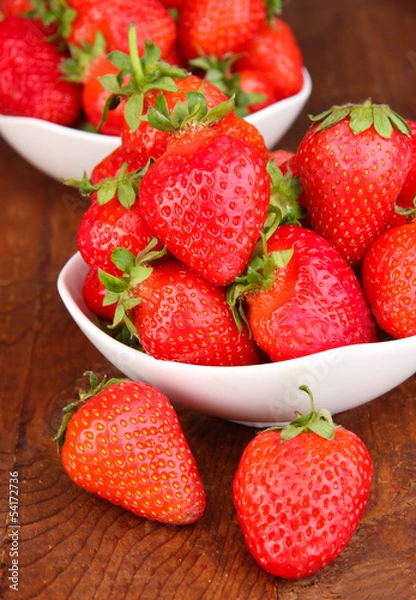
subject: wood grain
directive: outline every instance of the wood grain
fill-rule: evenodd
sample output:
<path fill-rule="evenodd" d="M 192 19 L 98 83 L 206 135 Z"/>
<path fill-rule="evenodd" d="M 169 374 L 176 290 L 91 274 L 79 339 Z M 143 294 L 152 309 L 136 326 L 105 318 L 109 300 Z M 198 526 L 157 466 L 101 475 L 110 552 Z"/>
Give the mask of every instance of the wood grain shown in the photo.
<path fill-rule="evenodd" d="M 383 600 L 416 598 L 415 560 L 416 548 L 416 376 L 371 403 L 336 416 L 337 422 L 355 431 L 365 441 L 373 457 L 375 473 L 370 500 L 359 529 L 345 552 L 333 563 L 315 576 L 296 582 L 276 580 L 257 566 L 245 547 L 232 504 L 231 483 L 243 448 L 256 433 L 253 429 L 181 409 L 177 412 L 198 463 L 207 493 L 207 508 L 204 517 L 194 526 L 179 528 L 142 520 L 74 486 L 62 469 L 53 440 L 63 407 L 85 382 L 84 371 L 112 374 L 114 370 L 77 329 L 57 294 L 56 280 L 61 267 L 76 250 L 76 230 L 86 205 L 77 192 L 48 178 L 20 158 L 6 143 L 0 140 L 0 291 L 1 295 L 0 350 L 0 535 L 1 551 L 0 598 L 71 600 L 162 600 L 166 599 L 209 600 Z M 413 0 L 326 1 L 292 0 L 283 3 L 285 17 L 295 30 L 314 83 L 312 95 L 299 120 L 278 146 L 294 151 L 308 125 L 307 113 L 316 113 L 336 103 L 372 97 L 374 101 L 390 103 L 403 116 L 416 119 L 416 9 Z M 19 592 L 9 589 L 12 541 L 9 513 L 9 473 L 17 470 L 19 477 Z"/>

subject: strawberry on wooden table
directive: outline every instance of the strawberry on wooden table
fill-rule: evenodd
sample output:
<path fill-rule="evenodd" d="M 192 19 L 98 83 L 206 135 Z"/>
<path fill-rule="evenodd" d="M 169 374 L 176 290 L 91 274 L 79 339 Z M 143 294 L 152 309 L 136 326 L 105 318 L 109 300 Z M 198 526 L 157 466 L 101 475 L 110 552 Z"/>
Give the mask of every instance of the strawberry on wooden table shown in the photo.
<path fill-rule="evenodd" d="M 157 389 L 149 384 L 127 380 L 99 380 L 90 373 L 91 391 L 80 393 L 80 399 L 64 408 L 64 418 L 57 436 L 58 445 L 63 466 L 69 476 L 78 486 L 139 516 L 165 523 L 184 525 L 195 523 L 205 511 L 205 493 L 196 463 L 182 429 L 176 413 L 169 399 Z"/>
<path fill-rule="evenodd" d="M 359 264 L 371 242 L 385 229 L 393 212 L 395 203 L 409 171 L 411 156 L 410 127 L 404 120 L 386 105 L 375 105 L 367 101 L 362 104 L 337 106 L 312 118 L 314 124 L 301 141 L 297 154 L 296 161 L 312 228 L 330 242 L 352 266 Z"/>
<path fill-rule="evenodd" d="M 247 269 L 229 290 L 229 301 L 236 311 L 237 318 L 240 311 L 248 322 L 254 339 L 260 348 L 274 361 L 286 360 L 350 344 L 373 342 L 377 340 L 375 324 L 356 275 L 339 253 L 326 241 L 315 232 L 296 225 L 279 225 L 267 241 L 265 250 L 256 253 Z"/>
<path fill-rule="evenodd" d="M 394 337 L 401 338 L 416 335 L 416 222 L 390 228 L 373 242 L 365 255 L 362 266 L 362 278 L 364 291 L 376 320 L 381 328 Z"/>
<path fill-rule="evenodd" d="M 335 560 L 348 544 L 359 524 L 368 500 L 372 477 L 372 460 L 367 448 L 358 436 L 345 428 L 334 425 L 330 414 L 325 410 L 315 411 L 311 395 L 312 411 L 309 415 L 299 415 L 284 429 L 273 428 L 262 431 L 247 446 L 240 460 L 233 483 L 233 498 L 238 519 L 249 551 L 260 566 L 272 574 L 286 579 L 293 580 L 312 575 Z M 308 388 L 301 386 L 303 390 L 312 395 Z"/>
<path fill-rule="evenodd" d="M 9 17 L 0 22 L 0 114 L 33 117 L 63 125 L 71 125 L 77 120 L 80 114 L 80 86 L 74 83 L 63 81 L 60 67 L 63 57 L 52 44 L 48 42 L 34 21 L 25 18 L 15 17 Z"/>

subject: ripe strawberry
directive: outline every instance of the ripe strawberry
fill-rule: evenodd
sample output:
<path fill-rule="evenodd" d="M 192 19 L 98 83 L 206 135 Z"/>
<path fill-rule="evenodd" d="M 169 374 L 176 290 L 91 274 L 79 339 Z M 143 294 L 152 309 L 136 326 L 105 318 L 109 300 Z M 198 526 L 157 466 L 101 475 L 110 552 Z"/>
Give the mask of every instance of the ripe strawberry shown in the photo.
<path fill-rule="evenodd" d="M 165 6 L 158 0 L 111 0 L 101 0 L 84 3 L 77 3 L 77 15 L 72 24 L 72 30 L 67 40 L 70 44 L 81 45 L 82 41 L 92 44 L 97 31 L 101 31 L 106 41 L 109 51 L 118 50 L 125 52 L 129 52 L 128 31 L 130 25 L 134 23 L 137 33 L 138 48 L 139 54 L 143 54 L 146 40 L 150 41 L 159 47 L 163 58 L 169 54 L 177 39 L 177 27 L 174 19 Z"/>
<path fill-rule="evenodd" d="M 216 0 L 190 0 L 185 2 L 180 12 L 179 21 L 179 41 L 181 50 L 186 59 L 196 58 L 199 54 L 212 55 L 220 58 L 227 53 L 239 53 L 266 19 L 266 8 L 263 0 L 229 0 L 223 3 Z"/>
<path fill-rule="evenodd" d="M 280 225 L 267 242 L 267 251 L 264 256 L 254 256 L 253 264 L 242 277 L 238 278 L 237 295 L 244 297 L 247 304 L 247 317 L 254 339 L 261 349 L 274 361 L 286 360 L 346 345 L 376 341 L 376 328 L 357 278 L 353 271 L 335 249 L 316 233 L 302 227 L 291 225 Z M 230 292 L 231 305 L 235 305 L 235 296 Z"/>
<path fill-rule="evenodd" d="M 402 338 L 416 335 L 416 223 L 409 223 L 389 229 L 385 232 L 372 243 L 364 258 L 362 268 L 362 278 L 364 291 L 376 320 L 381 328 L 395 338 Z"/>
<path fill-rule="evenodd" d="M 235 65 L 235 69 L 239 71 L 247 69 L 254 71 L 262 75 L 274 88 L 277 100 L 292 96 L 301 90 L 303 83 L 303 55 L 293 31 L 290 26 L 280 18 L 275 17 L 270 24 L 266 21 L 244 46 L 242 56 Z"/>
<path fill-rule="evenodd" d="M 297 164 L 309 217 L 314 230 L 331 243 L 352 266 L 360 263 L 368 246 L 386 227 L 392 213 L 394 204 L 409 171 L 411 150 L 408 125 L 386 105 L 373 105 L 367 100 L 363 105 L 348 105 L 333 108 L 313 118 L 314 125 L 302 140 L 297 153 Z"/>
<path fill-rule="evenodd" d="M 91 184 L 94 186 L 106 179 L 117 178 L 123 165 L 127 162 L 127 173 L 131 173 L 145 167 L 150 157 L 145 147 L 141 146 L 134 147 L 130 146 L 127 147 L 122 145 L 117 147 L 108 155 L 101 160 L 93 169 L 91 173 Z M 91 198 L 96 199 L 96 192 L 92 190 Z"/>
<path fill-rule="evenodd" d="M 102 124 L 103 110 L 111 93 L 102 86 L 100 78 L 111 74 L 115 76 L 119 75 L 120 71 L 109 59 L 106 52 L 106 44 L 101 32 L 97 32 L 93 45 L 83 42 L 81 47 L 73 45 L 69 47 L 71 56 L 63 61 L 61 68 L 65 80 L 82 84 L 81 101 L 82 109 L 89 123 L 103 134 L 112 135 L 120 135 L 125 122 L 124 115 L 125 100 L 121 100 L 114 108 L 107 113 L 106 119 Z"/>
<path fill-rule="evenodd" d="M 135 260 L 131 253 L 119 248 L 113 254 L 113 259 L 120 270 L 125 269 L 122 278 L 113 278 L 104 273 L 100 273 L 101 280 L 110 291 L 107 300 L 119 302 L 114 326 L 124 323 L 139 341 L 145 352 L 158 359 L 201 365 L 234 366 L 254 364 L 258 362 L 257 348 L 246 330 L 239 331 L 227 302 L 225 290 L 212 284 L 185 265 L 174 259 L 160 261 L 161 252 L 152 253 L 151 258 L 146 251 Z"/>
<path fill-rule="evenodd" d="M 18 17 L 9 17 L 0 22 L 0 69 L 2 74 L 0 85 L 0 114 L 34 117 L 63 125 L 70 125 L 74 123 L 80 114 L 80 87 L 74 83 L 63 81 L 61 77 L 60 68 L 62 56 L 45 38 L 38 27 L 32 20 Z"/>
<path fill-rule="evenodd" d="M 88 186 L 88 180 L 81 180 L 80 190 L 85 194 L 96 194 L 97 201 L 93 202 L 84 214 L 79 225 L 77 235 L 77 242 L 78 248 L 83 258 L 90 268 L 101 269 L 115 275 L 121 274 L 110 259 L 114 248 L 121 247 L 129 249 L 136 255 L 148 245 L 153 236 L 151 231 L 144 220 L 137 201 L 138 187 L 146 169 L 127 174 L 127 166 L 126 162 L 117 177 L 106 179 L 94 186 Z"/>
<path fill-rule="evenodd" d="M 285 430 L 271 429 L 260 432 L 247 446 L 240 460 L 233 483 L 233 498 L 238 519 L 249 551 L 262 568 L 276 576 L 293 580 L 312 575 L 335 560 L 349 543 L 360 522 L 368 500 L 372 477 L 372 459 L 363 441 L 353 432 L 333 424 L 330 414 L 324 410 L 316 412 L 312 404 L 312 412 L 308 415 L 299 415 Z M 307 387 L 301 386 L 302 390 L 310 392 Z"/>
<path fill-rule="evenodd" d="M 83 283 L 82 291 L 83 297 L 87 306 L 91 311 L 95 315 L 99 318 L 110 323 L 113 322 L 115 315 L 115 304 L 109 305 L 102 304 L 107 291 L 101 282 L 99 278 L 97 269 L 89 269 Z"/>
<path fill-rule="evenodd" d="M 201 517 L 205 509 L 205 493 L 195 460 L 185 437 L 176 413 L 168 398 L 156 388 L 146 383 L 121 380 L 97 381 L 96 377 L 91 375 L 91 392 L 81 394 L 81 399 L 64 409 L 64 422 L 57 436 L 59 444 L 62 464 L 69 477 L 83 489 L 126 509 L 141 517 L 165 523 L 184 525 L 193 523 Z"/>
<path fill-rule="evenodd" d="M 183 104 L 178 104 L 170 116 L 163 95 L 156 111 L 148 110 L 150 123 L 173 132 L 166 152 L 151 165 L 142 182 L 140 192 L 140 209 L 147 224 L 173 255 L 216 285 L 227 286 L 244 269 L 257 243 L 267 215 L 270 196 L 270 179 L 263 160 L 257 151 L 241 139 L 216 130 L 215 123 L 221 120 L 222 111 L 233 109 L 231 101 L 208 111 L 202 94 L 190 94 L 186 112 Z"/>

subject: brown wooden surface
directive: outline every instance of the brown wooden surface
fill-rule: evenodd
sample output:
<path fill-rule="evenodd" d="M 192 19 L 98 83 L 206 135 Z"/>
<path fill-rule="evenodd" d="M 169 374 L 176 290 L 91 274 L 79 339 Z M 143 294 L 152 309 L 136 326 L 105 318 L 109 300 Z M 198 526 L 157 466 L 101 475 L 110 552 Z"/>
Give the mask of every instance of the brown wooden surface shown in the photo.
<path fill-rule="evenodd" d="M 198 463 L 207 492 L 207 514 L 194 526 L 176 528 L 142 520 L 88 494 L 71 483 L 61 467 L 52 439 L 59 421 L 62 406 L 76 394 L 84 371 L 91 369 L 99 373 L 112 373 L 110 365 L 86 340 L 67 313 L 56 292 L 56 279 L 61 268 L 76 249 L 76 229 L 85 207 L 79 196 L 31 167 L 0 140 L 0 225 L 1 355 L 0 456 L 1 598 L 84 600 L 157 599 L 304 600 L 411 600 L 416 598 L 416 449 L 416 380 L 415 376 L 388 394 L 368 404 L 337 416 L 337 421 L 356 432 L 365 441 L 374 459 L 375 475 L 370 500 L 362 522 L 351 543 L 335 563 L 314 576 L 294 583 L 277 580 L 260 569 L 246 550 L 233 510 L 230 486 L 242 450 L 256 432 L 252 429 L 187 411 L 178 413 Z M 416 119 L 416 6 L 414 0 L 313 0 L 289 0 L 283 2 L 285 19 L 294 27 L 314 83 L 313 93 L 301 117 L 280 145 L 294 151 L 308 124 L 307 115 L 348 100 L 359 101 L 371 96 L 375 102 L 388 102 L 405 117 Z M 17 470 L 19 479 L 19 592 L 10 589 L 12 532 L 9 516 L 9 474 Z"/>

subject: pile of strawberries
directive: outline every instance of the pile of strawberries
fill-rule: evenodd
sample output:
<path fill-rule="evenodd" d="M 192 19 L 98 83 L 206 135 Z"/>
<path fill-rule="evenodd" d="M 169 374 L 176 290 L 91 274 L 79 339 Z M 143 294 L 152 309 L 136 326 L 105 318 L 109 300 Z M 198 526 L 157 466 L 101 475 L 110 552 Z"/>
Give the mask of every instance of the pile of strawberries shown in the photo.
<path fill-rule="evenodd" d="M 9 17 L 0 24 L 0 66 L 9 75 L 7 57 L 14 70 L 24 54 L 46 91 L 41 104 L 56 96 L 60 105 L 34 115 L 52 120 L 66 116 L 68 125 L 78 118 L 64 98 L 80 102 L 81 84 L 60 80 L 62 39 L 73 76 L 82 52 L 99 49 L 92 86 L 104 93 L 90 122 L 101 130 L 109 123 L 121 134 L 120 146 L 95 167 L 91 177 L 71 182 L 92 199 L 78 227 L 78 248 L 89 268 L 83 287 L 85 302 L 110 333 L 159 359 L 206 365 L 251 365 L 259 362 L 282 361 L 345 345 L 374 342 L 386 336 L 405 337 L 416 335 L 416 122 L 406 121 L 387 106 L 370 103 L 338 105 L 314 117 L 295 154 L 282 149 L 269 153 L 258 130 L 241 117 L 248 108 L 247 95 L 237 108 L 236 75 L 242 88 L 246 71 L 265 76 L 264 84 L 273 87 L 274 100 L 296 92 L 301 82 L 301 57 L 291 32 L 274 16 L 270 26 L 262 0 L 219 3 L 215 0 L 86 2 L 51 0 L 44 15 Z M 274 575 L 292 579 L 309 576 L 333 561 L 348 544 L 359 523 L 369 497 L 373 464 L 366 446 L 355 434 L 335 425 L 327 411 L 315 412 L 312 390 L 300 386 L 310 396 L 311 414 L 297 416 L 287 428 L 267 430 L 257 435 L 243 453 L 230 491 L 247 547 L 259 565 Z M 169 399 L 151 385 L 127 380 L 99 380 L 90 373 L 90 390 L 64 409 L 64 419 L 57 437 L 64 468 L 77 485 L 144 518 L 186 526 L 203 518 L 206 501 L 203 480 Z M 22 66 L 19 95 L 0 95 L 0 109 L 22 102 L 25 80 Z M 272 48 L 287 44 L 293 52 L 280 63 Z M 272 70 L 290 64 L 290 77 Z M 166 6 L 179 10 L 179 19 L 175 22 Z M 8 11 L 27 9 L 6 1 Z M 198 71 L 190 74 L 189 59 Z"/>
<path fill-rule="evenodd" d="M 84 300 L 110 333 L 159 359 L 206 365 L 250 365 L 260 361 L 281 361 L 340 346 L 374 342 L 386 336 L 403 337 L 416 335 L 416 121 L 406 121 L 387 106 L 366 102 L 334 107 L 315 117 L 295 154 L 282 149 L 269 153 L 257 129 L 235 113 L 233 100 L 209 82 L 188 74 L 170 78 L 164 89 L 138 90 L 133 83 L 134 71 L 158 73 L 160 65 L 150 44 L 142 60 L 130 45 L 130 83 L 114 90 L 114 96 L 124 93 L 126 122 L 119 147 L 94 168 L 91 179 L 69 181 L 92 199 L 78 227 L 78 248 L 89 268 L 83 287 Z M 274 428 L 258 433 L 243 452 L 230 491 L 247 548 L 260 566 L 276 576 L 293 579 L 309 576 L 333 561 L 345 549 L 358 526 L 370 495 L 373 466 L 367 447 L 355 434 L 335 425 L 327 410 L 315 411 L 312 391 L 301 385 L 311 400 L 311 413 L 297 416 L 285 429 Z M 144 518 L 186 526 L 203 518 L 206 501 L 203 481 L 169 399 L 151 385 L 129 381 L 100 382 L 92 376 L 92 390 L 67 408 L 59 436 L 63 466 L 76 484 Z"/>
<path fill-rule="evenodd" d="M 279 9 L 277 0 L 235 0 L 228 2 L 208 0 L 103 0 L 98 3 L 91 0 L 1 0 L 0 9 L 3 20 L 0 24 L 0 67 L 2 74 L 0 86 L 0 114 L 35 117 L 67 126 L 79 126 L 110 135 L 119 135 L 123 124 L 123 104 L 103 122 L 101 118 L 104 104 L 114 89 L 106 80 L 109 75 L 117 76 L 121 83 L 125 78 L 123 63 L 117 60 L 117 53 L 129 53 L 128 29 L 131 23 L 135 24 L 137 51 L 142 56 L 148 41 L 158 46 L 161 58 L 170 65 L 200 74 L 217 85 L 229 96 L 235 95 L 238 114 L 246 115 L 298 92 L 303 84 L 303 57 L 293 31 L 277 14 Z"/>

